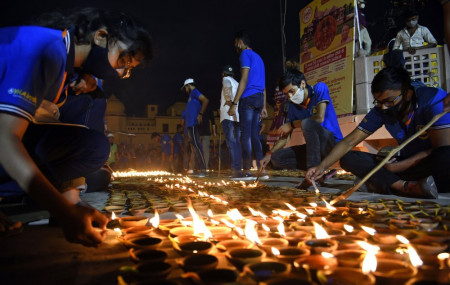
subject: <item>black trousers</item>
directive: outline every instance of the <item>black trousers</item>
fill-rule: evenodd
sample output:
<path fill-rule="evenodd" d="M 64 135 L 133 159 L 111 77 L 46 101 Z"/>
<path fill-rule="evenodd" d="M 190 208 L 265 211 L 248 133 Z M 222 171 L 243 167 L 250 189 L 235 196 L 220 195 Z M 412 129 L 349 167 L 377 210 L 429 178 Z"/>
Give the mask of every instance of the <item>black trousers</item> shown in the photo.
<path fill-rule="evenodd" d="M 433 150 L 431 154 L 420 161 L 417 165 L 399 173 L 394 173 L 389 171 L 385 168 L 382 168 L 375 173 L 368 181 L 377 189 L 379 193 L 387 194 L 391 194 L 391 185 L 399 180 L 416 181 L 426 177 L 432 175 L 436 183 L 439 192 L 441 193 L 450 192 L 450 146 L 445 146 Z M 378 165 L 380 161 L 376 159 L 376 155 L 368 153 L 356 151 L 350 151 L 340 160 L 340 164 L 343 169 L 356 175 L 357 177 L 362 178 L 374 168 Z"/>

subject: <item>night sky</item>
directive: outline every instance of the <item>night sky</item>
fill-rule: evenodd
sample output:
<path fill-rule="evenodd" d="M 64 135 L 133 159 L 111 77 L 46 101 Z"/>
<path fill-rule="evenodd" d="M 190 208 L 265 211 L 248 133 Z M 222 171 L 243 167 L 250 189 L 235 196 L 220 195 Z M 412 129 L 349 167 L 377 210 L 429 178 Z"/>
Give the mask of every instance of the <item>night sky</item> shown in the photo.
<path fill-rule="evenodd" d="M 187 95 L 180 92 L 180 88 L 186 78 L 191 77 L 196 80 L 198 89 L 209 98 L 214 109 L 218 108 L 221 88 L 221 70 L 224 65 L 231 64 L 237 71 L 239 67 L 238 55 L 234 48 L 234 35 L 237 30 L 245 29 L 250 33 L 252 40 L 252 48 L 263 57 L 266 68 L 266 85 L 268 97 L 272 96 L 277 80 L 282 74 L 282 64 L 280 18 L 280 0 L 145 0 L 140 1 L 126 0 L 57 1 L 53 0 L 31 1 L 6 1 L 0 3 L 0 26 L 8 26 L 26 24 L 33 17 L 45 12 L 56 10 L 64 11 L 78 7 L 101 7 L 123 11 L 139 19 L 149 30 L 154 40 L 155 56 L 149 67 L 133 70 L 133 76 L 129 79 L 105 83 L 105 92 L 109 95 L 113 93 L 125 104 L 127 114 L 140 116 L 145 114 L 145 104 L 160 104 L 160 114 L 165 114 L 165 109 L 176 101 L 187 101 Z M 286 39 L 286 59 L 299 57 L 299 27 L 298 12 L 311 1 L 287 0 L 285 33 Z M 374 44 L 380 41 L 384 34 L 383 16 L 389 4 L 390 0 L 367 0 L 365 13 L 369 23 L 369 31 Z M 428 4 L 422 8 L 419 24 L 427 26 L 439 42 L 443 42 L 442 11 L 437 1 L 430 0 Z"/>

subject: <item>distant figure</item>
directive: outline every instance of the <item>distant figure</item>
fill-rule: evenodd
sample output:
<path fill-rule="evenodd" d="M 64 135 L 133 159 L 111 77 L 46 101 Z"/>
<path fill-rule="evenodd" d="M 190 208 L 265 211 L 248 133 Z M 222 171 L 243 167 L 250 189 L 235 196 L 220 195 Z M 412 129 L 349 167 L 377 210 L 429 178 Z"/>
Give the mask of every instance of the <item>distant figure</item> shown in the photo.
<path fill-rule="evenodd" d="M 180 124 L 177 128 L 177 133 L 173 135 L 172 142 L 172 155 L 173 153 L 172 165 L 173 171 L 176 173 L 181 173 L 183 169 L 183 146 L 184 148 L 183 128 Z"/>
<path fill-rule="evenodd" d="M 173 155 L 172 151 L 173 147 L 172 145 L 173 143 L 171 137 L 167 134 L 163 134 L 160 139 L 161 153 L 161 168 L 167 171 L 171 171 L 171 163 L 173 159 Z"/>
<path fill-rule="evenodd" d="M 212 134 L 215 138 L 216 136 L 216 128 L 214 116 L 212 111 L 211 108 L 207 107 L 203 116 L 204 118 L 200 124 L 199 125 L 199 132 L 200 140 L 202 147 L 202 151 L 205 162 L 207 172 L 209 170 L 210 145 L 211 135 Z"/>
<path fill-rule="evenodd" d="M 110 152 L 107 163 L 110 167 L 114 167 L 115 163 L 119 160 L 117 143 L 116 145 L 114 142 L 114 134 L 110 133 L 107 135 L 110 145 Z"/>
<path fill-rule="evenodd" d="M 418 24 L 419 16 L 418 12 L 412 8 L 408 8 L 403 15 L 405 22 L 406 27 L 398 32 L 395 41 L 393 49 L 407 51 L 411 54 L 415 54 L 416 50 L 419 49 L 435 47 L 438 43 L 431 33 L 427 28 Z M 429 44 L 424 46 L 424 42 L 426 42 Z"/>
<path fill-rule="evenodd" d="M 359 57 L 365 56 L 369 56 L 371 53 L 371 48 L 372 42 L 370 36 L 366 27 L 366 21 L 364 16 L 362 12 L 358 10 L 359 22 L 359 34 L 356 26 L 355 30 L 356 28 L 355 47 L 355 54 Z M 361 41 L 361 46 L 360 44 Z"/>

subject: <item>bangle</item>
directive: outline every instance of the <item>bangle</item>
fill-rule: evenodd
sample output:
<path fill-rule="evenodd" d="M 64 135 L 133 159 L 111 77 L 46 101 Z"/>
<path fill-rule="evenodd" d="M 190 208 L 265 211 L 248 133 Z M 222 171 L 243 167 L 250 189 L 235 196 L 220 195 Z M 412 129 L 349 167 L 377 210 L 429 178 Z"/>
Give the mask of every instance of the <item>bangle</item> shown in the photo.
<path fill-rule="evenodd" d="M 290 124 L 293 129 L 295 129 L 294 121 L 291 121 Z"/>
<path fill-rule="evenodd" d="M 233 100 L 232 105 L 237 105 L 237 102 L 236 104 Z"/>

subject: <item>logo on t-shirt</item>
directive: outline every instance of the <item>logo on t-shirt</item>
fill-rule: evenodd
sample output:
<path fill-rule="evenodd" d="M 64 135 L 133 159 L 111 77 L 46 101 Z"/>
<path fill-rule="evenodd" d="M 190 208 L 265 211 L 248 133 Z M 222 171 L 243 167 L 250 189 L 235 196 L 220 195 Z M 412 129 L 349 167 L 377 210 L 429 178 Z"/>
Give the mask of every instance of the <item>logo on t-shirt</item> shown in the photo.
<path fill-rule="evenodd" d="M 14 97 L 19 98 L 25 101 L 34 105 L 35 106 L 37 101 L 36 97 L 33 96 L 28 92 L 21 89 L 11 88 L 9 89 L 8 90 L 8 94 L 12 95 Z"/>

